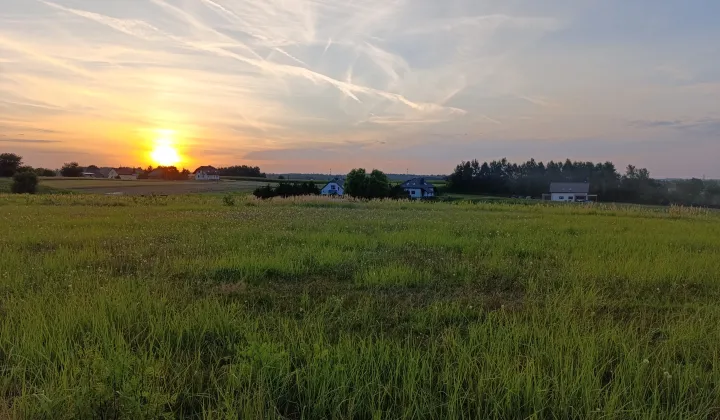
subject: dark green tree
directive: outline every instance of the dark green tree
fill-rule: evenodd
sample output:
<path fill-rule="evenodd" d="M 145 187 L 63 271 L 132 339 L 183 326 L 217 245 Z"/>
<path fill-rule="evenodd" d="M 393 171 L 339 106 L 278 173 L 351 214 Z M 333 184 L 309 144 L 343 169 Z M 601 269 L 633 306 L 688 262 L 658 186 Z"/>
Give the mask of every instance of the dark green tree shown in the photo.
<path fill-rule="evenodd" d="M 55 177 L 57 173 L 53 170 L 45 168 L 35 168 L 34 171 L 38 176 L 45 177 Z"/>
<path fill-rule="evenodd" d="M 64 164 L 61 170 L 61 175 L 64 177 L 81 177 L 83 173 L 83 168 L 79 166 L 78 162 L 71 162 Z"/>
<path fill-rule="evenodd" d="M 391 189 L 388 177 L 382 171 L 375 169 L 369 175 L 364 168 L 353 169 L 346 177 L 345 182 L 345 194 L 354 197 L 372 199 L 386 198 L 390 196 Z"/>
<path fill-rule="evenodd" d="M 371 199 L 386 198 L 389 196 L 390 188 L 388 177 L 380 170 L 374 169 L 367 178 L 366 184 L 365 197 Z"/>
<path fill-rule="evenodd" d="M 16 154 L 10 153 L 2 153 L 0 156 L 0 177 L 12 177 L 22 165 L 22 157 Z"/>
<path fill-rule="evenodd" d="M 345 182 L 345 194 L 355 197 L 365 197 L 367 189 L 367 175 L 365 169 L 361 168 L 351 170 L 346 177 Z"/>

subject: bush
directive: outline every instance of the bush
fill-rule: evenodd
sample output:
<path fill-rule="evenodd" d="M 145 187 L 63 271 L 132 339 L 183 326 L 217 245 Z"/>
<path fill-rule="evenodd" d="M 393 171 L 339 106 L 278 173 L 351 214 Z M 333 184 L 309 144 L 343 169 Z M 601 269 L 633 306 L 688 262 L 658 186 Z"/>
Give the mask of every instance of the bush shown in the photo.
<path fill-rule="evenodd" d="M 294 196 L 315 195 L 320 195 L 320 189 L 313 182 L 293 183 L 281 182 L 278 186 L 274 188 L 268 185 L 266 186 L 257 188 L 253 193 L 254 196 L 258 198 L 264 199 L 276 197 L 281 197 L 285 198 Z"/>
<path fill-rule="evenodd" d="M 388 197 L 392 199 L 409 199 L 410 197 L 408 191 L 407 191 L 400 185 L 394 185 L 394 186 L 390 188 L 389 192 Z"/>
<path fill-rule="evenodd" d="M 17 172 L 13 177 L 13 183 L 11 189 L 12 193 L 23 194 L 33 194 L 37 192 L 38 179 L 37 175 L 33 172 Z"/>
<path fill-rule="evenodd" d="M 234 196 L 230 194 L 226 194 L 223 198 L 223 201 L 226 206 L 234 206 L 235 204 L 235 200 Z"/>
<path fill-rule="evenodd" d="M 266 199 L 271 198 L 277 196 L 274 189 L 269 185 L 264 186 L 256 188 L 253 193 L 254 196 L 261 199 Z"/>

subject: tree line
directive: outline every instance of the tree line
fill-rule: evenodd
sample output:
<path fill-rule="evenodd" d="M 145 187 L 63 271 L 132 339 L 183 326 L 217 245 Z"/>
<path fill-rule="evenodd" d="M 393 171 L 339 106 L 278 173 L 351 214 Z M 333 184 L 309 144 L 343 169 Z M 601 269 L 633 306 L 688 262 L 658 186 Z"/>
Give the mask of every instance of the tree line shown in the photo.
<path fill-rule="evenodd" d="M 462 161 L 447 179 L 446 192 L 507 196 L 527 196 L 538 198 L 547 193 L 551 182 L 587 182 L 590 186 L 590 194 L 597 195 L 600 201 L 666 205 L 675 204 L 720 207 L 720 182 L 694 178 L 687 180 L 654 180 L 647 169 L 628 165 L 622 175 L 612 162 L 598 163 L 566 160 L 562 162 L 551 161 L 546 163 L 531 160 L 519 164 L 510 162 L 504 158 L 481 164 L 478 160 Z M 391 184 L 386 174 L 376 169 L 368 173 L 364 168 L 357 168 L 347 174 L 345 181 L 345 193 L 350 196 L 369 199 L 382 198 L 408 198 L 407 192 L 400 186 Z M 24 164 L 21 156 L 11 153 L 1 153 L 0 158 L 0 177 L 19 177 L 18 189 L 30 192 L 35 190 L 38 176 L 48 177 L 57 175 L 55 171 L 47 168 L 33 168 Z M 282 183 L 276 187 L 263 187 L 256 190 L 256 196 L 263 198 L 279 196 L 307 195 L 321 193 L 314 182 L 301 183 Z M 169 180 L 187 180 L 190 176 L 190 171 L 172 166 L 149 167 L 139 175 L 138 179 L 147 178 L 151 172 L 160 169 L 159 178 Z M 258 167 L 238 165 L 218 169 L 221 176 L 267 177 Z M 81 177 L 86 170 L 100 169 L 93 165 L 82 167 L 76 162 L 64 163 L 59 172 L 63 177 Z"/>
<path fill-rule="evenodd" d="M 52 177 L 58 175 L 65 177 L 82 177 L 85 172 L 91 172 L 101 169 L 96 165 L 82 166 L 77 162 L 65 162 L 59 171 L 45 168 L 34 168 L 23 164 L 22 157 L 13 153 L 2 153 L 0 156 L 0 177 L 12 177 L 19 172 L 34 172 L 37 176 L 48 177 Z M 191 178 L 191 172 L 184 168 L 180 169 L 175 166 L 159 166 L 157 167 L 149 166 L 144 169 L 137 168 L 139 173 L 138 179 L 148 179 L 151 172 L 160 169 L 157 177 L 167 180 L 186 180 Z M 223 167 L 217 169 L 220 176 L 237 176 L 261 178 L 266 178 L 266 174 L 262 172 L 260 168 L 256 166 L 240 165 Z"/>
<path fill-rule="evenodd" d="M 716 181 L 706 181 L 695 178 L 688 180 L 676 180 L 670 181 L 653 179 L 647 169 L 628 165 L 624 174 L 620 173 L 612 162 L 597 163 L 566 160 L 562 162 L 551 161 L 547 163 L 538 162 L 533 159 L 520 164 L 512 163 L 504 159 L 481 163 L 477 160 L 465 161 L 458 165 L 448 179 L 447 192 L 508 196 L 514 195 L 538 198 L 547 193 L 551 182 L 587 182 L 590 186 L 590 194 L 596 194 L 600 201 L 666 205 L 671 204 L 720 206 L 720 184 Z"/>
<path fill-rule="evenodd" d="M 175 166 L 161 166 L 155 167 L 149 166 L 144 170 L 138 174 L 138 179 L 149 179 L 151 173 L 157 171 L 157 178 L 165 180 L 174 180 L 178 181 L 183 180 L 187 180 L 191 178 L 191 172 L 183 167 L 182 171 Z"/>
<path fill-rule="evenodd" d="M 357 198 L 370 199 L 380 199 L 384 198 L 397 199 L 409 198 L 408 193 L 399 185 L 391 185 L 387 175 L 381 171 L 376 169 L 369 173 L 363 168 L 357 168 L 349 172 L 345 178 L 344 187 L 345 195 Z M 268 185 L 255 189 L 253 195 L 259 198 L 264 199 L 276 197 L 286 197 L 306 195 L 318 195 L 322 192 L 315 182 L 281 182 L 275 187 Z"/>
<path fill-rule="evenodd" d="M 239 165 L 235 166 L 224 167 L 218 168 L 218 172 L 220 176 L 230 176 L 247 177 L 266 178 L 266 174 L 261 171 L 257 166 L 253 167 L 245 165 Z"/>

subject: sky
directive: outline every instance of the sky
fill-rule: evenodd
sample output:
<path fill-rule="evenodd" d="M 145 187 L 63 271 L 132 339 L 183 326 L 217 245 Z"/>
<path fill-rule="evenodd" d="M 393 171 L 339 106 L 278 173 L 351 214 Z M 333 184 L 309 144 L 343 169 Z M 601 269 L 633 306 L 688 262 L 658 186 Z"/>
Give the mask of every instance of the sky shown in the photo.
<path fill-rule="evenodd" d="M 449 174 L 461 160 L 507 158 L 513 161 L 563 159 L 614 161 L 619 168 L 631 163 L 649 169 L 653 177 L 720 177 L 720 2 L 714 0 L 25 0 L 0 0 L 0 152 L 20 153 L 27 164 L 55 168 L 70 160 L 99 166 L 152 165 L 152 151 L 159 146 L 178 150 L 181 166 L 252 164 L 270 172 L 345 172 L 354 167 L 376 168 L 393 173 Z"/>

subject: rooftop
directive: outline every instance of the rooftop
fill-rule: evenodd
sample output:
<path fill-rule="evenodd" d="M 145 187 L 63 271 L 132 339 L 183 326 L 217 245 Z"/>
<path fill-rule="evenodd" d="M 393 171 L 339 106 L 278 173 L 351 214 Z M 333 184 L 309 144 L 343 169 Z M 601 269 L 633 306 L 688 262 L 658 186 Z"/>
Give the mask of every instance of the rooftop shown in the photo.
<path fill-rule="evenodd" d="M 550 184 L 550 193 L 576 193 L 585 194 L 589 193 L 590 185 L 589 183 L 583 183 L 561 182 L 554 182 Z"/>

